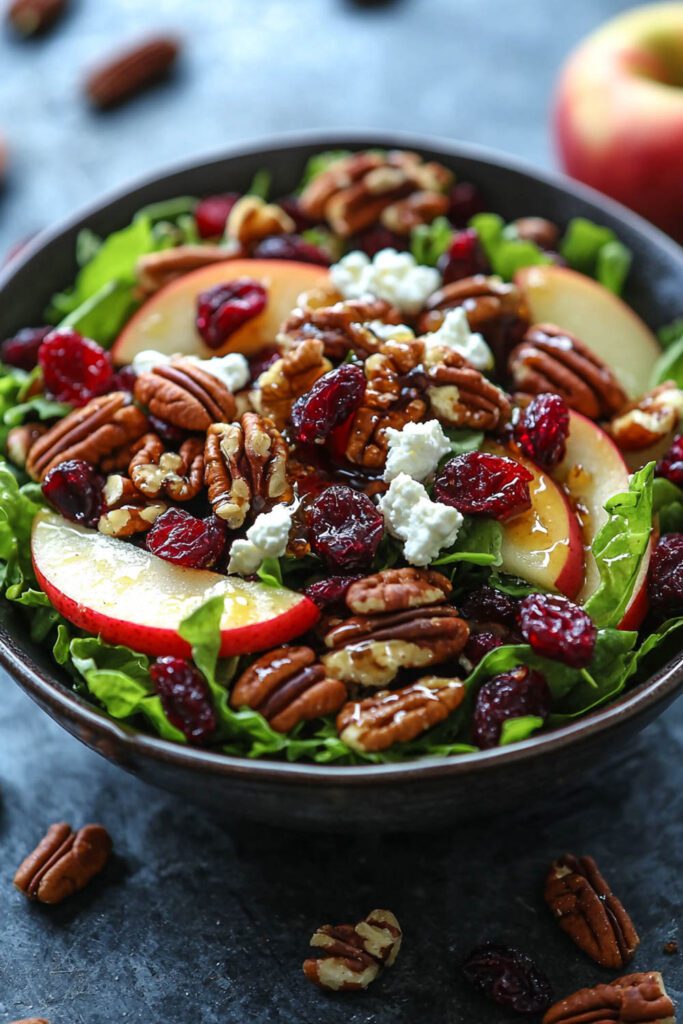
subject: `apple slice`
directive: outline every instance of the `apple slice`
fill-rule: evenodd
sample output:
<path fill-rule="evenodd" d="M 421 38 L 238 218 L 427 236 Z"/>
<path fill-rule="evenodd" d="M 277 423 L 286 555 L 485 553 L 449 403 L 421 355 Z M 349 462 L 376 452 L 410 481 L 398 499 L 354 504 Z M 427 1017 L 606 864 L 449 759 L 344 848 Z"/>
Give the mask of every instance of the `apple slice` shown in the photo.
<path fill-rule="evenodd" d="M 206 358 L 234 351 L 249 355 L 274 342 L 278 329 L 297 304 L 297 299 L 302 292 L 325 286 L 329 280 L 328 268 L 296 261 L 235 259 L 207 266 L 178 278 L 153 295 L 129 321 L 112 347 L 112 357 L 116 366 L 128 365 L 138 352 L 151 349 L 170 355 L 178 353 Z M 211 349 L 205 345 L 195 327 L 196 301 L 199 294 L 217 285 L 245 277 L 252 278 L 263 284 L 268 294 L 267 304 L 264 311 L 238 328 L 219 349 Z"/>
<path fill-rule="evenodd" d="M 570 269 L 550 265 L 525 267 L 515 274 L 515 282 L 525 295 L 529 306 L 532 323 L 552 323 L 574 334 L 610 367 L 626 392 L 632 397 L 642 394 L 646 387 L 655 361 L 661 353 L 661 346 L 646 324 L 618 297 L 593 279 Z"/>
<path fill-rule="evenodd" d="M 515 459 L 531 473 L 534 479 L 529 485 L 532 503 L 531 508 L 503 523 L 502 568 L 504 572 L 520 577 L 545 590 L 557 591 L 573 599 L 580 589 L 584 579 L 584 559 L 583 544 L 579 523 L 563 491 L 552 479 L 529 460 L 492 441 L 483 450 Z"/>
<path fill-rule="evenodd" d="M 295 592 L 208 571 L 185 568 L 163 560 L 145 550 L 74 524 L 53 513 L 41 512 L 35 519 L 31 543 L 33 563 L 38 581 L 56 609 L 69 621 L 113 644 L 123 644 L 150 655 L 189 655 L 190 647 L 176 632 L 183 619 L 213 596 L 224 595 L 225 609 L 221 626 L 221 656 L 245 654 L 281 644 L 308 630 L 319 618 L 319 610 L 308 598 Z"/>

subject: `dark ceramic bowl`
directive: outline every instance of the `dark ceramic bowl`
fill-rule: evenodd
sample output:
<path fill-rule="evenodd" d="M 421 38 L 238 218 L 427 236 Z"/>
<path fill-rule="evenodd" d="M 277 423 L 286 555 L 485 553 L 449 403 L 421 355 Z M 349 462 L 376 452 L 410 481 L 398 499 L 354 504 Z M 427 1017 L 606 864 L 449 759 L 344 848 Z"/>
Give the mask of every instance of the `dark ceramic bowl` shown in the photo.
<path fill-rule="evenodd" d="M 209 807 L 226 819 L 243 816 L 267 822 L 314 829 L 419 829 L 449 823 L 474 814 L 497 813 L 536 797 L 552 798 L 561 787 L 599 769 L 630 737 L 667 708 L 683 685 L 683 654 L 609 706 L 576 723 L 517 744 L 479 754 L 386 766 L 341 768 L 247 760 L 188 749 L 145 735 L 111 720 L 73 693 L 46 651 L 30 641 L 24 622 L 3 603 L 0 607 L 0 661 L 32 698 L 67 730 L 107 758 L 140 777 Z M 206 194 L 246 188 L 259 167 L 271 169 L 275 195 L 295 188 L 306 159 L 323 148 L 411 147 L 452 167 L 460 177 L 477 182 L 506 220 L 534 213 L 562 223 L 579 214 L 612 227 L 635 254 L 627 299 L 654 328 L 680 314 L 683 289 L 683 250 L 657 230 L 616 204 L 578 185 L 529 170 L 516 162 L 458 144 L 421 137 L 358 133 L 341 135 L 319 133 L 233 149 L 217 158 L 179 168 L 114 195 L 37 239 L 0 277 L 0 338 L 37 320 L 50 295 L 70 282 L 76 272 L 75 243 L 77 232 L 86 225 L 102 236 L 124 225 L 142 205 L 182 194 Z"/>

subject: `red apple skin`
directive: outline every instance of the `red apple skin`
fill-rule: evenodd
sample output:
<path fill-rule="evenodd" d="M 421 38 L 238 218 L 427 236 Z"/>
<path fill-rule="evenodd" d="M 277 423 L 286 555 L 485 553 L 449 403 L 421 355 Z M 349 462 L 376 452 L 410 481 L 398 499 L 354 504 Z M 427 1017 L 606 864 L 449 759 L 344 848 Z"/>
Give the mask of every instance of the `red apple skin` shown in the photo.
<path fill-rule="evenodd" d="M 670 3 L 649 5 L 629 12 L 613 20 L 585 40 L 570 57 L 559 79 L 554 116 L 554 133 L 562 165 L 568 174 L 629 206 L 677 238 L 683 241 L 683 190 L 681 186 L 681 168 L 683 164 L 683 5 Z"/>
<path fill-rule="evenodd" d="M 573 599 L 579 592 L 583 584 L 585 570 L 583 552 L 583 541 L 580 526 L 576 515 L 567 497 L 563 494 L 567 510 L 569 529 L 569 552 L 567 560 L 555 583 L 557 590 L 568 598 Z"/>
<path fill-rule="evenodd" d="M 56 609 L 72 624 L 100 637 L 107 643 L 124 645 L 153 656 L 169 655 L 187 658 L 191 653 L 190 645 L 173 630 L 144 626 L 136 623 L 114 619 L 81 604 L 59 591 L 41 572 L 34 560 L 34 570 L 40 586 Z M 312 628 L 320 617 L 320 612 L 316 605 L 303 595 L 301 601 L 277 618 L 231 630 L 222 630 L 220 657 L 253 653 L 288 641 Z"/>

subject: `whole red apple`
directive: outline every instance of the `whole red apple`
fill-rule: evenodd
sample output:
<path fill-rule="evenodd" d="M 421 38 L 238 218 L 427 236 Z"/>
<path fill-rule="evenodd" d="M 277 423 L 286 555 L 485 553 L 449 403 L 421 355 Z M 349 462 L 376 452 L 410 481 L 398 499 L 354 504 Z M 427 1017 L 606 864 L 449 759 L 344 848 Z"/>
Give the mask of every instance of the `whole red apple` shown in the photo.
<path fill-rule="evenodd" d="M 680 1 L 643 6 L 612 20 L 588 38 L 571 54 L 559 80 L 554 119 L 555 135 L 563 167 L 572 176 L 626 204 L 683 242 L 683 5 Z"/>

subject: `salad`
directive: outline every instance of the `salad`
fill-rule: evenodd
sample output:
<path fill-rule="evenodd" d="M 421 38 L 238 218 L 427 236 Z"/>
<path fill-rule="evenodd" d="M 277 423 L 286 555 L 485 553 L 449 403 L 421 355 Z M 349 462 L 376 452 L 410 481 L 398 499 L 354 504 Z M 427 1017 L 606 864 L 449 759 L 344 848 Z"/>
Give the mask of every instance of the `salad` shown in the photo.
<path fill-rule="evenodd" d="M 28 326 L 0 344 L 0 586 L 75 689 L 114 718 L 172 741 L 242 756 L 347 764 L 457 755 L 512 743 L 578 718 L 611 700 L 682 647 L 683 597 L 683 319 L 654 333 L 621 298 L 632 255 L 610 229 L 580 218 L 562 225 L 531 215 L 506 224 L 495 212 L 495 198 L 412 151 L 323 152 L 310 161 L 294 194 L 271 198 L 269 173 L 260 171 L 247 192 L 167 200 L 140 210 L 130 225 L 102 239 L 86 228 L 77 239 L 77 278 L 52 300 L 40 326 Z"/>

